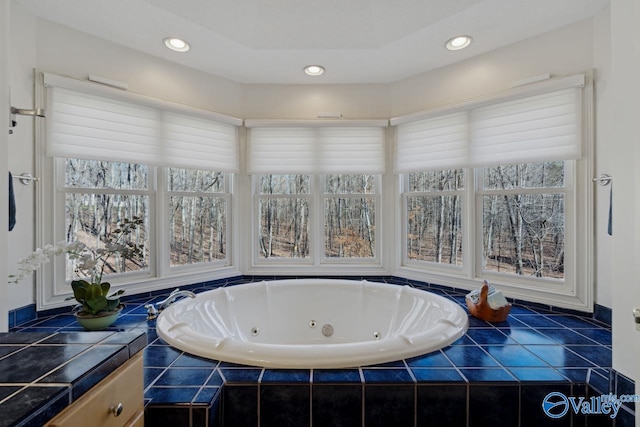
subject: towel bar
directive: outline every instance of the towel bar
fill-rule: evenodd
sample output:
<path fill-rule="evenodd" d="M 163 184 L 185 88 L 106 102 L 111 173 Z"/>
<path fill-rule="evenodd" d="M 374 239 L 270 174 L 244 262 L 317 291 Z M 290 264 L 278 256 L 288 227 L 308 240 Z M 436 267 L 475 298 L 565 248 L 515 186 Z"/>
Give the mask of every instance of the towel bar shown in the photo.
<path fill-rule="evenodd" d="M 28 185 L 33 181 L 39 181 L 39 177 L 35 177 L 28 173 L 23 173 L 23 174 L 15 176 L 13 176 L 13 179 L 17 179 L 24 185 Z"/>
<path fill-rule="evenodd" d="M 597 177 L 592 179 L 593 182 L 597 182 L 599 185 L 604 186 L 609 185 L 612 181 L 613 177 L 607 174 L 602 174 Z"/>

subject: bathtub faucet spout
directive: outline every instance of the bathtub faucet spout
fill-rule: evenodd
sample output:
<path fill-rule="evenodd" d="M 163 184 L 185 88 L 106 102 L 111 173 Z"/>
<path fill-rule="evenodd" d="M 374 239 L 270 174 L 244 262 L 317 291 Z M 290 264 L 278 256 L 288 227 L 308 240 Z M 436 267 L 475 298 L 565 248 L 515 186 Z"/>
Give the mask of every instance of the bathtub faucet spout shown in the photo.
<path fill-rule="evenodd" d="M 196 297 L 195 293 L 187 290 L 174 289 L 167 298 L 161 301 L 154 304 L 147 304 L 144 306 L 147 310 L 147 315 L 148 319 L 154 319 L 159 313 L 159 312 L 168 307 L 180 297 L 185 296 L 190 298 L 194 298 Z"/>
<path fill-rule="evenodd" d="M 161 310 L 165 309 L 177 299 L 182 296 L 186 296 L 191 298 L 195 298 L 197 296 L 193 292 L 185 290 L 174 289 L 169 296 L 169 297 L 162 301 L 155 304 Z"/>

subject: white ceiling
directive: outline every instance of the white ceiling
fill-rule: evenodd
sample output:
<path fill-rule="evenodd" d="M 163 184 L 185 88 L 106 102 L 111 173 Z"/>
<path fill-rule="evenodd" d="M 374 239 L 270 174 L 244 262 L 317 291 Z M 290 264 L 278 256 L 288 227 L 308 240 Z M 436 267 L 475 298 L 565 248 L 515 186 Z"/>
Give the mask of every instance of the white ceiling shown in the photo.
<path fill-rule="evenodd" d="M 316 83 L 386 83 L 396 81 L 480 54 L 592 16 L 609 4 L 608 0 L 161 0 L 14 0 L 38 16 L 125 46 L 241 83 L 301 84 Z M 443 47 L 447 39 L 458 34 L 472 35 L 474 43 L 463 51 L 449 52 Z M 168 36 L 182 37 L 192 45 L 191 51 L 182 54 L 166 50 L 161 40 Z M 323 76 L 314 78 L 304 75 L 301 68 L 310 64 L 322 64 L 327 70 Z"/>

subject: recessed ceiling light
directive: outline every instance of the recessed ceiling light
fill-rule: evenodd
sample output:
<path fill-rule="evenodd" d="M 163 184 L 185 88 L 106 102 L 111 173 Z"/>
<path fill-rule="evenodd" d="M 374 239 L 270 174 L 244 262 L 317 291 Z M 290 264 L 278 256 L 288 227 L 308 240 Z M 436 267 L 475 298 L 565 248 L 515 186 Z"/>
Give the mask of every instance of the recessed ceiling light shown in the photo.
<path fill-rule="evenodd" d="M 471 44 L 472 39 L 470 36 L 463 35 L 457 36 L 450 39 L 446 42 L 445 47 L 449 50 L 453 51 L 463 49 L 467 47 Z"/>
<path fill-rule="evenodd" d="M 173 37 L 168 37 L 163 39 L 165 46 L 170 49 L 179 52 L 186 52 L 190 50 L 190 45 L 185 41 L 181 39 Z"/>
<path fill-rule="evenodd" d="M 317 65 L 309 65 L 304 68 L 304 71 L 307 75 L 312 76 L 319 76 L 323 74 L 325 70 L 324 67 Z"/>

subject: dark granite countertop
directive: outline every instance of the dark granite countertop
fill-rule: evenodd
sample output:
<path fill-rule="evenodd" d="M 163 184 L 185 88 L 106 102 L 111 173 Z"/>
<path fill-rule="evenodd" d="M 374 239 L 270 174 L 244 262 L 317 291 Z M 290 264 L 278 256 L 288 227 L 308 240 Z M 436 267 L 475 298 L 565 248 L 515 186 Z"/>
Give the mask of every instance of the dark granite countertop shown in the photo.
<path fill-rule="evenodd" d="M 108 332 L 18 332 L 0 333 L 0 427 L 17 426 L 41 426 L 99 382 L 134 355 L 145 348 L 147 341 L 145 332 Z"/>

